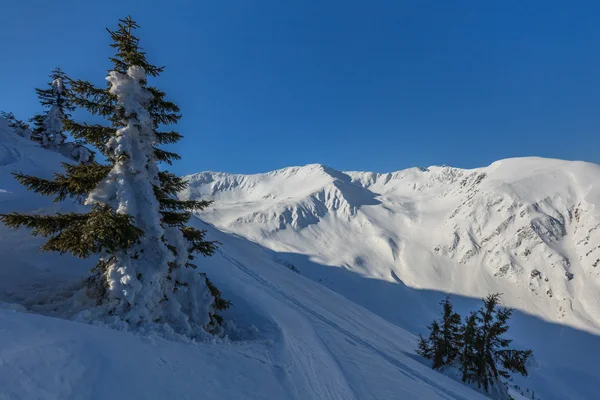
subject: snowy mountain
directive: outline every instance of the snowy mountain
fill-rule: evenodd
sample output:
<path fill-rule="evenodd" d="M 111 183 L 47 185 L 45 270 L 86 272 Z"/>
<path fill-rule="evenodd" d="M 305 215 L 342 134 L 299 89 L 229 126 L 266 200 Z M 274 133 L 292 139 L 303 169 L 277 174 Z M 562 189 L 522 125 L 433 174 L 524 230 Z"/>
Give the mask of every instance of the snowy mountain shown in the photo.
<path fill-rule="evenodd" d="M 483 399 L 480 394 L 422 364 L 414 353 L 415 336 L 390 323 L 328 289 L 285 268 L 274 260 L 273 253 L 244 239 L 208 227 L 209 237 L 222 243 L 221 249 L 212 257 L 200 260 L 199 268 L 207 273 L 234 305 L 225 314 L 229 337 L 208 342 L 170 341 L 154 332 L 130 333 L 122 326 L 90 325 L 64 318 L 69 314 L 56 306 L 75 292 L 96 261 L 36 252 L 42 240 L 31 237 L 26 230 L 15 231 L 0 225 L 0 399 L 195 399 L 199 397 L 215 399 L 389 399 L 393 398 L 446 399 Z M 67 159 L 13 133 L 0 118 L 0 212 L 69 212 L 84 206 L 69 202 L 57 203 L 26 191 L 9 175 L 16 171 L 50 177 Z M 207 227 L 201 220 L 195 220 L 196 226 Z"/>
<path fill-rule="evenodd" d="M 494 291 L 505 292 L 505 302 L 517 308 L 510 333 L 517 347 L 531 348 L 536 352 L 530 378 L 515 380 L 525 390 L 524 398 L 531 398 L 529 389 L 542 399 L 594 399 L 600 374 L 595 367 L 600 351 L 598 316 L 593 311 L 598 292 L 594 263 L 598 216 L 598 189 L 593 187 L 599 167 L 588 164 L 536 159 L 502 161 L 487 168 L 467 171 L 450 168 L 413 169 L 392 174 L 343 173 L 316 164 L 252 176 L 206 173 L 191 176 L 192 188 L 184 197 L 209 196 L 218 201 L 193 224 L 208 230 L 208 237 L 223 243 L 215 256 L 199 260 L 199 266 L 234 304 L 225 314 L 229 337 L 206 342 L 171 340 L 155 332 L 128 332 L 125 326 L 91 325 L 69 319 L 60 305 L 79 288 L 95 261 L 36 252 L 42 241 L 23 230 L 15 231 L 0 225 L 0 399 L 189 399 L 201 397 L 216 399 L 483 399 L 481 395 L 459 383 L 428 368 L 415 353 L 416 335 L 438 312 L 438 301 L 451 291 L 460 312 L 479 306 L 478 296 Z M 17 171 L 49 177 L 69 160 L 13 133 L 0 118 L 0 212 L 69 212 L 85 207 L 73 202 L 56 203 L 25 190 L 9 174 Z"/>
<path fill-rule="evenodd" d="M 475 306 L 470 299 L 496 292 L 503 293 L 503 303 L 519 310 L 511 332 L 516 344 L 534 349 L 539 368 L 529 382 L 540 380 L 536 392 L 544 398 L 578 398 L 576 392 L 592 382 L 584 360 L 591 362 L 600 352 L 589 347 L 598 344 L 600 329 L 600 166 L 588 163 L 536 158 L 500 160 L 487 167 L 469 170 L 447 167 L 414 168 L 393 173 L 343 172 L 321 165 L 288 168 L 263 174 L 245 175 L 206 172 L 188 176 L 191 186 L 182 198 L 211 198 L 216 203 L 199 216 L 221 230 L 239 235 L 274 251 L 276 260 L 284 265 L 293 265 L 303 275 L 326 286 L 393 323 L 415 333 L 421 332 L 433 316 L 440 292 L 457 294 L 465 312 Z M 557 397 L 556 386 L 572 388 Z"/>
<path fill-rule="evenodd" d="M 190 188 L 182 198 L 214 198 L 215 204 L 200 216 L 220 229 L 242 235 L 275 251 L 305 255 L 322 264 L 345 268 L 366 277 L 394 282 L 399 280 L 410 287 L 440 290 L 470 296 L 480 296 L 496 291 L 506 293 L 505 300 L 512 306 L 550 320 L 597 332 L 600 323 L 600 166 L 587 163 L 534 158 L 499 160 L 488 167 L 469 170 L 447 167 L 416 168 L 385 174 L 362 172 L 342 172 L 320 165 L 289 168 L 259 175 L 235 175 L 207 172 L 189 176 Z"/>

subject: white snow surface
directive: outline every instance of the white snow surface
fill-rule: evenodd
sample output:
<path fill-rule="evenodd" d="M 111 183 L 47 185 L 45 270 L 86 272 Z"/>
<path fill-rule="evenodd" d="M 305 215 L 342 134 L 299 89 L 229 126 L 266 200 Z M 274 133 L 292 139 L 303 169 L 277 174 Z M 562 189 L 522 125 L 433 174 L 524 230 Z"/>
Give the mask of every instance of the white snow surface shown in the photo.
<path fill-rule="evenodd" d="M 222 242 L 220 250 L 213 257 L 200 259 L 198 265 L 234 304 L 224 315 L 229 333 L 227 338 L 204 341 L 170 341 L 153 332 L 142 334 L 110 328 L 100 322 L 92 325 L 66 319 L 52 307 L 57 298 L 71 296 L 95 262 L 50 253 L 41 255 L 36 250 L 42 242 L 39 238 L 32 238 L 26 230 L 16 231 L 0 226 L 0 393 L 0 399 L 198 399 L 362 399 L 484 399 L 478 393 L 424 365 L 414 353 L 415 336 L 327 288 L 281 266 L 272 252 L 243 238 L 218 231 L 195 218 L 197 227 L 209 229 L 209 238 Z M 11 132 L 0 119 L 0 212 L 64 212 L 82 210 L 85 206 L 69 202 L 57 203 L 26 191 L 11 177 L 10 172 L 19 171 L 49 178 L 67 159 Z"/>
<path fill-rule="evenodd" d="M 487 167 L 468 170 L 443 166 L 409 169 L 392 173 L 343 172 L 318 164 L 287 168 L 263 174 L 246 175 L 206 172 L 187 176 L 191 186 L 180 197 L 213 199 L 215 204 L 198 216 L 221 230 L 238 235 L 271 250 L 282 265 L 293 265 L 302 275 L 320 283 L 394 324 L 414 333 L 425 333 L 425 327 L 437 314 L 437 303 L 444 293 L 452 293 L 462 315 L 479 306 L 479 298 L 494 292 L 503 293 L 503 303 L 516 309 L 509 335 L 517 348 L 533 348 L 535 356 L 530 379 L 515 378 L 522 387 L 532 387 L 542 399 L 595 398 L 592 389 L 600 379 L 591 363 L 600 356 L 600 212 L 600 166 L 589 163 L 531 157 L 501 160 Z"/>
<path fill-rule="evenodd" d="M 444 209 L 439 209 L 437 225 L 428 239 L 425 211 L 418 202 L 390 205 L 413 190 L 425 199 L 436 183 L 409 182 L 413 188 L 391 189 L 384 195 L 385 175 L 337 172 L 315 165 L 253 176 L 207 173 L 194 176 L 190 197 L 205 193 L 219 200 L 202 217 L 219 228 L 194 218 L 196 227 L 208 229 L 208 237 L 223 243 L 214 257 L 198 259 L 200 267 L 234 305 L 225 314 L 229 337 L 205 341 L 170 341 L 152 332 L 142 334 L 64 319 L 51 303 L 61 296 L 69 296 L 96 261 L 35 252 L 42 240 L 30 236 L 26 230 L 15 231 L 0 225 L 0 399 L 297 399 L 483 399 L 483 395 L 429 368 L 414 352 L 415 336 L 437 313 L 437 302 L 445 297 L 445 291 L 458 292 L 454 299 L 460 311 L 479 305 L 473 297 L 502 282 L 519 288 L 524 277 L 515 273 L 516 281 L 493 275 L 494 264 L 488 262 L 474 269 L 472 259 L 460 264 L 461 252 L 438 254 L 433 250 L 446 227 Z M 517 346 L 531 347 L 537 352 L 530 379 L 517 382 L 523 388 L 532 388 L 541 399 L 594 399 L 600 374 L 595 367 L 600 351 L 600 342 L 593 313 L 580 311 L 587 321 L 572 317 L 550 318 L 550 298 L 514 288 L 505 298 L 510 303 L 518 293 L 523 298 L 510 332 Z M 0 212 L 64 212 L 82 210 L 84 205 L 69 202 L 57 203 L 26 191 L 9 174 L 18 171 L 50 178 L 67 159 L 11 132 L 0 118 Z M 593 280 L 578 277 L 587 265 L 571 259 L 573 278 L 565 286 L 581 281 L 572 294 L 593 293 Z M 575 173 L 580 190 L 597 172 L 597 166 L 565 163 L 563 171 Z M 388 264 L 378 265 L 392 253 L 390 240 L 380 230 L 384 225 L 397 240 L 396 258 L 409 264 L 383 272 Z M 582 201 L 579 221 L 593 219 L 593 190 L 572 193 Z M 562 248 L 572 231 L 551 245 L 571 257 L 577 248 Z M 395 174 L 410 179 L 422 173 L 416 170 Z M 553 160 L 530 160 L 534 164 L 561 163 Z M 440 203 L 452 196 L 448 183 L 448 196 L 436 199 Z M 530 213 L 547 213 L 545 205 Z M 456 283 L 465 275 L 471 283 Z M 405 258 L 414 257 L 429 253 L 424 259 Z M 312 243 L 319 230 L 323 236 Z M 301 273 L 289 270 L 292 263 Z"/>
<path fill-rule="evenodd" d="M 363 277 L 390 282 L 400 282 L 413 288 L 439 290 L 469 296 L 483 296 L 491 292 L 503 292 L 505 304 L 546 319 L 597 333 L 600 325 L 600 166 L 588 163 L 537 158 L 499 160 L 488 167 L 469 170 L 447 167 L 416 168 L 385 174 L 362 172 L 340 172 L 322 165 L 287 168 L 265 174 L 241 175 L 207 172 L 189 176 L 190 188 L 180 195 L 184 198 L 209 198 L 216 203 L 200 216 L 220 229 L 238 234 L 280 253 L 289 253 L 290 261 L 302 255 L 314 262 L 333 267 L 341 267 Z"/>

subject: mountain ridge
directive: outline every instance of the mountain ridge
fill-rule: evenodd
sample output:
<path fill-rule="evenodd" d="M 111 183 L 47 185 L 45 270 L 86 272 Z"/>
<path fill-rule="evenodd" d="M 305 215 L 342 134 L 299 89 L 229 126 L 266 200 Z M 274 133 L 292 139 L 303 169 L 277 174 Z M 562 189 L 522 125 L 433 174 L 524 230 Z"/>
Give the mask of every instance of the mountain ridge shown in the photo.
<path fill-rule="evenodd" d="M 600 333 L 600 304 L 593 300 L 600 286 L 600 167 L 592 163 L 535 157 L 501 159 L 483 168 L 463 169 L 445 166 L 416 167 L 389 173 L 338 171 L 321 164 L 285 168 L 266 173 L 249 175 L 206 172 L 186 176 L 190 183 L 190 191 L 180 194 L 184 198 L 206 198 L 215 200 L 214 204 L 199 216 L 221 229 L 241 235 L 274 250 L 305 254 L 328 265 L 343 267 L 376 279 L 399 280 L 412 287 L 442 290 L 473 296 L 483 295 L 485 291 L 511 291 L 509 302 L 539 316 Z M 526 298 L 534 305 L 524 307 L 518 304 L 521 298 Z M 544 298 L 542 310 L 535 304 L 540 297 Z"/>

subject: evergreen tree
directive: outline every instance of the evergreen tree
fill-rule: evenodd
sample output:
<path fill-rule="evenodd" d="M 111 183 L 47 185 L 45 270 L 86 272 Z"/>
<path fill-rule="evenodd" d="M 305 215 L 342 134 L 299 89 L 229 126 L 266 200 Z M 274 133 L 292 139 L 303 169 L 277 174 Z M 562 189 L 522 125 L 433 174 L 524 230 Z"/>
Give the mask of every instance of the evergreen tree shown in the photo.
<path fill-rule="evenodd" d="M 419 335 L 418 347 L 416 351 L 416 353 L 420 355 L 427 359 L 432 359 L 433 355 L 433 349 L 429 340 L 424 338 L 420 333 Z"/>
<path fill-rule="evenodd" d="M 440 321 L 435 320 L 427 327 L 429 331 L 429 335 L 427 339 L 420 336 L 417 353 L 428 359 L 432 360 L 432 368 L 438 369 L 446 365 L 453 363 L 459 354 L 461 324 L 461 318 L 459 314 L 453 311 L 453 307 L 450 301 L 450 295 L 446 299 L 440 302 L 442 306 L 442 317 Z"/>
<path fill-rule="evenodd" d="M 43 114 L 35 115 L 31 120 L 34 126 L 32 138 L 45 146 L 58 145 L 64 142 L 66 138 L 64 131 L 64 124 L 65 120 L 69 119 L 74 108 L 69 99 L 70 94 L 65 73 L 57 66 L 50 75 L 50 81 L 46 89 L 35 88 L 38 97 L 42 106 L 46 109 Z"/>
<path fill-rule="evenodd" d="M 438 369 L 444 366 L 444 355 L 442 350 L 443 337 L 441 331 L 440 326 L 437 320 L 435 320 L 427 327 L 430 332 L 428 340 L 431 350 L 432 369 Z"/>
<path fill-rule="evenodd" d="M 500 377 L 509 378 L 511 372 L 517 372 L 527 377 L 526 363 L 532 354 L 532 350 L 516 350 L 507 348 L 512 341 L 501 336 L 509 330 L 507 322 L 511 315 L 513 310 L 505 307 L 498 307 L 500 300 L 500 294 L 492 294 L 485 298 L 483 307 L 477 311 L 476 318 L 479 324 L 475 337 L 474 344 L 475 356 L 471 380 L 477 383 L 480 388 L 489 391 L 490 387 L 498 382 Z"/>
<path fill-rule="evenodd" d="M 461 330 L 461 318 L 459 314 L 454 311 L 452 303 L 450 301 L 450 294 L 441 303 L 443 309 L 443 313 L 441 321 L 441 339 L 440 350 L 443 356 L 444 364 L 452 364 L 456 359 L 459 353 Z"/>
<path fill-rule="evenodd" d="M 9 126 L 19 135 L 28 139 L 32 138 L 31 137 L 31 129 L 29 125 L 23 121 L 16 119 L 15 115 L 11 112 L 0 112 L 0 116 L 4 118 L 8 121 Z"/>
<path fill-rule="evenodd" d="M 65 172 L 50 180 L 18 174 L 17 179 L 30 189 L 45 195 L 54 195 L 56 201 L 72 198 L 85 198 L 85 203 L 91 207 L 90 212 L 48 215 L 3 214 L 0 219 L 11 227 L 25 226 L 33 229 L 33 234 L 50 237 L 41 250 L 58 251 L 84 258 L 98 253 L 101 257 L 89 281 L 91 291 L 98 299 L 105 312 L 119 317 L 132 324 L 168 323 L 175 331 L 186 334 L 196 334 L 199 328 L 215 332 L 222 321 L 217 311 L 227 309 L 231 303 L 222 299 L 219 290 L 201 273 L 197 272 L 193 261 L 197 252 L 207 257 L 215 251 L 217 243 L 205 240 L 205 231 L 186 226 L 192 211 L 204 209 L 211 202 L 194 200 L 182 201 L 175 195 L 188 185 L 184 180 L 166 171 L 159 171 L 157 162 L 170 163 L 180 158 L 177 154 L 160 149 L 160 145 L 177 142 L 183 136 L 173 131 L 164 131 L 160 128 L 175 123 L 181 118 L 177 105 L 167 100 L 165 93 L 147 83 L 147 77 L 157 77 L 164 69 L 150 64 L 133 33 L 138 27 L 131 17 L 119 21 L 118 30 L 109 31 L 116 53 L 111 59 L 114 65 L 107 78 L 107 88 L 99 88 L 87 81 L 69 80 L 71 87 L 70 99 L 74 104 L 106 119 L 109 125 L 79 123 L 65 119 L 67 127 L 75 137 L 96 146 L 107 159 L 107 164 L 96 163 L 65 165 Z"/>
<path fill-rule="evenodd" d="M 500 294 L 492 294 L 484 299 L 484 304 L 482 308 L 466 317 L 462 326 L 460 317 L 453 309 L 449 296 L 440 303 L 443 308 L 442 318 L 439 322 L 435 320 L 428 326 L 429 334 L 427 339 L 419 336 L 417 353 L 426 358 L 432 360 L 432 369 L 439 369 L 446 365 L 451 365 L 458 361 L 463 381 L 476 384 L 487 392 L 493 388 L 505 391 L 501 378 L 509 379 L 511 371 L 527 376 L 526 363 L 532 355 L 532 350 L 518 350 L 507 348 L 512 341 L 503 337 L 508 330 L 508 322 L 513 310 L 505 307 L 499 307 Z"/>
<path fill-rule="evenodd" d="M 465 321 L 461 328 L 460 341 L 460 349 L 459 358 L 463 382 L 472 381 L 476 367 L 476 362 L 475 345 L 478 335 L 478 324 L 477 313 L 471 312 L 469 316 L 465 318 Z"/>
<path fill-rule="evenodd" d="M 417 353 L 426 358 L 432 360 L 432 369 L 438 369 L 445 365 L 444 355 L 442 351 L 443 341 L 443 337 L 441 331 L 439 322 L 435 320 L 426 328 L 430 331 L 427 340 L 420 335 Z"/>

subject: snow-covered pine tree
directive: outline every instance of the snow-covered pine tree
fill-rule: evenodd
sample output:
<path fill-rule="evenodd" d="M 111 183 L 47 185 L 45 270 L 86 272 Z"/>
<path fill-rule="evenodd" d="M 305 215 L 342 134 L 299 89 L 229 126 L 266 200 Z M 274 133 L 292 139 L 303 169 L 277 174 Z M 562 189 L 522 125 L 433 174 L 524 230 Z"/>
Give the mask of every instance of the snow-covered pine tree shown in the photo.
<path fill-rule="evenodd" d="M 32 134 L 30 126 L 22 120 L 18 120 L 12 112 L 5 112 L 0 112 L 0 116 L 8 121 L 8 125 L 14 130 L 14 132 L 23 137 L 30 139 Z"/>
<path fill-rule="evenodd" d="M 498 307 L 500 303 L 500 294 L 490 294 L 485 298 L 483 307 L 477 311 L 476 319 L 479 324 L 474 342 L 475 357 L 474 362 L 474 368 L 471 379 L 487 392 L 492 386 L 497 386 L 500 381 L 500 377 L 510 379 L 510 372 L 517 372 L 527 377 L 526 363 L 532 355 L 532 350 L 521 350 L 507 349 L 512 340 L 501 337 L 509 328 L 507 322 L 514 310 L 503 307 Z"/>
<path fill-rule="evenodd" d="M 159 130 L 164 126 L 176 123 L 181 117 L 177 105 L 165 99 L 165 93 L 147 84 L 147 76 L 156 77 L 164 70 L 149 63 L 133 31 L 139 27 L 131 18 L 120 19 L 117 31 L 109 31 L 117 53 L 111 60 L 115 66 L 107 78 L 107 88 L 98 88 L 86 81 L 70 80 L 73 104 L 106 118 L 110 125 L 77 123 L 68 120 L 68 128 L 74 136 L 96 146 L 107 159 L 107 164 L 92 163 L 66 166 L 64 174 L 58 174 L 50 181 L 31 176 L 17 175 L 17 179 L 29 188 L 42 194 L 56 196 L 55 200 L 84 197 L 91 212 L 43 216 L 39 215 L 5 214 L 0 219 L 11 227 L 25 226 L 33 229 L 33 234 L 51 237 L 41 249 L 73 254 L 84 258 L 97 253 L 101 256 L 89 281 L 90 293 L 99 299 L 99 307 L 104 314 L 118 317 L 132 325 L 165 323 L 178 333 L 195 336 L 205 331 L 219 332 L 221 320 L 217 312 L 228 308 L 230 303 L 221 298 L 221 292 L 192 263 L 196 254 L 212 255 L 217 243 L 205 240 L 205 232 L 186 225 L 193 210 L 200 210 L 211 204 L 206 201 L 181 201 L 175 195 L 187 185 L 184 180 L 166 171 L 159 171 L 157 162 L 171 163 L 178 155 L 159 148 L 162 144 L 177 142 L 182 136 L 177 132 Z"/>
<path fill-rule="evenodd" d="M 35 88 L 36 92 L 41 104 L 46 110 L 41 114 L 35 115 L 31 120 L 34 126 L 32 139 L 39 142 L 45 147 L 49 146 L 62 144 L 66 138 L 64 126 L 64 121 L 69 118 L 74 108 L 69 99 L 69 91 L 66 74 L 58 67 L 50 73 L 50 81 L 46 89 Z"/>

